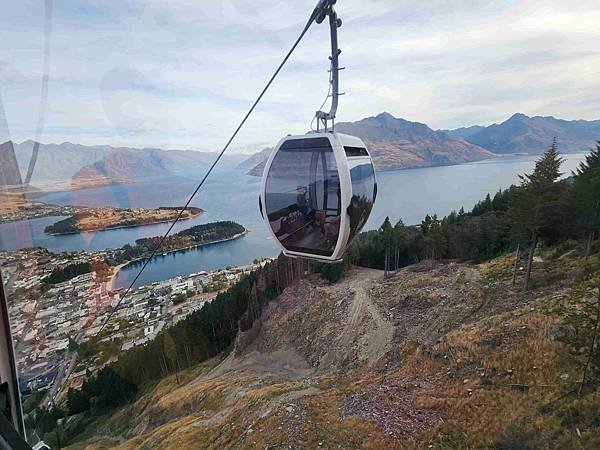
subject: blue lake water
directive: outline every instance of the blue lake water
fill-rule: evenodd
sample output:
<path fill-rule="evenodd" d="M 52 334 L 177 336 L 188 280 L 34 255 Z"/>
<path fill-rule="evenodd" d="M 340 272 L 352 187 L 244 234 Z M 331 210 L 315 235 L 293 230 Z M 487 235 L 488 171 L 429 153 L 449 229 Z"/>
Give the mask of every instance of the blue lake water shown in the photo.
<path fill-rule="evenodd" d="M 400 218 L 407 224 L 419 223 L 426 214 L 444 215 L 463 206 L 467 210 L 486 195 L 518 182 L 518 175 L 532 171 L 536 156 L 513 156 L 454 166 L 384 172 L 378 173 L 379 195 L 366 229 L 377 228 L 388 215 L 394 224 Z M 200 217 L 176 224 L 175 232 L 197 224 L 222 220 L 233 220 L 245 226 L 251 233 L 236 240 L 154 258 L 136 284 L 142 285 L 176 276 L 233 265 L 246 264 L 258 258 L 278 255 L 278 248 L 268 235 L 258 211 L 258 199 L 261 178 L 249 176 L 237 169 L 224 169 L 215 172 L 191 204 L 207 211 Z M 48 236 L 43 233 L 44 227 L 60 219 L 53 217 L 0 225 L 0 250 L 10 250 L 34 246 L 43 246 L 55 251 L 97 250 L 120 247 L 139 238 L 161 235 L 168 229 L 169 223 L 133 228 L 126 228 L 74 235 Z M 141 207 L 182 206 L 195 187 L 197 180 L 178 177 L 147 180 L 143 183 L 102 187 L 69 192 L 53 193 L 39 199 L 49 203 L 91 206 Z M 124 286 L 131 282 L 141 266 L 133 263 L 121 271 L 115 283 L 119 286 Z M 564 155 L 565 162 L 562 168 L 565 174 L 570 174 L 585 157 L 583 153 Z M 198 172 L 198 179 L 204 174 Z"/>

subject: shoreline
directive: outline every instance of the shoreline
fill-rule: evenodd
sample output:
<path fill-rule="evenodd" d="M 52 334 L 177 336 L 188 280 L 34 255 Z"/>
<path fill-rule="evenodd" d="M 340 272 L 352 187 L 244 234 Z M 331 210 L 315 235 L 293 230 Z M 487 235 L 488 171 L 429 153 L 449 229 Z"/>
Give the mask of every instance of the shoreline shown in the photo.
<path fill-rule="evenodd" d="M 113 267 L 113 272 L 110 278 L 106 283 L 107 283 L 107 287 L 109 291 L 114 291 L 119 289 L 121 288 L 115 288 L 115 287 L 114 283 L 118 275 L 122 268 L 126 266 L 129 262 L 128 263 L 124 263 Z"/>
<path fill-rule="evenodd" d="M 200 244 L 169 251 L 154 255 L 152 259 L 156 258 L 160 256 L 168 255 L 179 252 L 212 245 L 232 241 L 238 239 L 248 234 L 249 232 L 246 228 L 245 231 L 237 234 L 231 237 L 207 243 Z M 114 282 L 118 274 L 122 269 L 131 264 L 146 261 L 150 257 L 145 257 L 143 258 L 138 258 L 119 265 L 114 267 L 114 273 L 109 281 L 110 286 L 111 290 L 126 289 L 124 288 L 115 288 Z"/>
<path fill-rule="evenodd" d="M 459 162 L 444 164 L 437 164 L 421 166 L 378 169 L 375 160 L 374 163 L 377 174 L 405 171 L 431 169 L 453 167 L 457 166 L 475 164 L 487 161 L 492 161 L 500 159 L 508 159 L 512 157 L 534 157 L 539 158 L 542 153 L 497 153 L 489 152 L 493 155 L 486 158 L 476 159 L 469 161 Z M 586 150 L 582 150 L 578 151 L 573 151 L 559 154 L 562 156 L 587 154 L 590 152 Z M 244 173 L 255 178 L 259 178 L 263 175 L 253 174 L 251 169 Z"/>

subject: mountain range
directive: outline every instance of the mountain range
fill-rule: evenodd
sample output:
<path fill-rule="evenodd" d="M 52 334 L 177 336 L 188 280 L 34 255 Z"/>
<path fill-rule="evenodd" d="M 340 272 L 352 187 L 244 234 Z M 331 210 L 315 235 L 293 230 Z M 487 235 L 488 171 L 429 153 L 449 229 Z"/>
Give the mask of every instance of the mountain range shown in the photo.
<path fill-rule="evenodd" d="M 204 170 L 216 158 L 215 154 L 190 151 L 182 151 L 176 150 L 168 151 L 156 149 L 140 149 L 121 148 L 112 151 L 95 163 L 84 166 L 73 175 L 73 180 L 80 181 L 94 179 L 105 179 L 114 182 L 127 182 L 134 179 L 152 176 L 162 176 L 170 174 L 185 173 L 192 175 L 194 172 Z"/>
<path fill-rule="evenodd" d="M 485 127 L 475 126 L 446 131 L 450 135 L 463 138 L 472 144 L 477 145 L 497 154 L 540 154 L 548 148 L 555 137 L 558 142 L 559 150 L 564 153 L 568 153 L 588 150 L 593 146 L 595 141 L 600 140 L 600 120 L 590 121 L 580 120 L 568 121 L 555 118 L 550 116 L 546 117 L 539 116 L 531 117 L 518 112 L 504 122 Z"/>
<path fill-rule="evenodd" d="M 92 164 L 106 156 L 111 151 L 111 147 L 107 146 L 87 146 L 67 142 L 60 144 L 40 144 L 39 147 L 37 160 L 31 181 L 32 184 L 43 184 L 71 180 L 74 174 L 86 165 Z M 21 143 L 13 143 L 15 156 L 23 178 L 25 178 L 35 143 L 33 140 L 28 140 Z"/>
<path fill-rule="evenodd" d="M 216 158 L 216 153 L 185 150 L 166 150 L 147 148 L 140 149 L 124 147 L 114 147 L 106 145 L 96 146 L 87 146 L 67 142 L 59 144 L 40 144 L 38 156 L 31 183 L 36 186 L 50 183 L 71 182 L 79 183 L 83 181 L 95 183 L 130 182 L 139 177 L 174 175 L 180 174 L 194 176 L 206 169 Z M 2 145 L 7 147 L 3 154 L 10 153 L 14 155 L 22 176 L 26 174 L 35 142 L 29 140 L 21 143 L 8 142 Z M 222 161 L 223 165 L 234 167 L 248 157 L 241 155 L 226 155 Z"/>
<path fill-rule="evenodd" d="M 246 160 L 241 163 L 238 168 L 247 170 L 255 174 L 262 175 L 263 168 L 270 155 L 274 149 L 274 147 L 268 147 L 257 153 L 256 153 Z"/>
<path fill-rule="evenodd" d="M 274 149 L 274 147 L 266 147 L 259 152 L 254 154 L 249 158 L 242 162 L 237 168 L 242 169 L 250 170 L 256 168 L 259 164 L 264 167 L 264 164 L 271 155 L 271 153 Z"/>
<path fill-rule="evenodd" d="M 556 136 L 560 152 L 566 153 L 588 150 L 600 137 L 600 120 L 592 121 L 579 120 L 571 121 L 539 116 L 531 117 L 518 113 L 501 123 L 488 126 L 477 125 L 449 130 L 433 130 L 425 124 L 394 117 L 388 112 L 354 122 L 341 122 L 336 125 L 336 131 L 359 136 L 369 148 L 378 171 L 449 165 L 481 160 L 504 154 L 538 154 L 547 149 Z M 95 184 L 131 182 L 141 177 L 174 175 L 199 176 L 216 159 L 216 153 L 185 150 L 164 150 L 152 148 L 141 149 L 103 145 L 87 146 L 66 142 L 61 144 L 41 144 L 32 182 L 35 186 L 64 182 L 80 184 Z M 21 143 L 6 142 L 0 146 L 0 184 L 19 184 L 26 173 L 35 142 L 29 140 Z M 272 148 L 266 148 L 250 157 L 238 154 L 226 154 L 220 164 L 229 167 L 238 167 L 253 175 L 260 176 Z"/>
<path fill-rule="evenodd" d="M 548 117 L 531 117 L 518 113 L 501 123 L 488 126 L 477 125 L 449 130 L 433 130 L 425 124 L 396 118 L 387 112 L 355 122 L 336 123 L 336 131 L 360 137 L 368 147 L 378 170 L 388 170 L 425 167 L 456 164 L 481 160 L 504 154 L 539 154 L 548 149 L 555 137 L 558 141 L 559 150 L 563 153 L 584 151 L 592 147 L 595 141 L 600 139 L 600 120 L 594 121 L 579 120 L 569 121 Z M 255 155 L 242 166 L 246 167 L 255 163 L 249 174 L 261 176 L 268 153 L 263 152 Z M 256 163 L 258 157 L 261 161 Z"/>
<path fill-rule="evenodd" d="M 452 136 L 440 131 L 435 131 L 424 124 L 397 118 L 388 113 L 384 113 L 368 118 L 353 123 L 347 122 L 336 124 L 336 131 L 360 137 L 368 147 L 373 157 L 377 170 L 389 170 L 447 165 L 462 163 L 486 159 L 494 156 L 490 152 L 480 146 L 474 145 L 457 136 Z"/>
<path fill-rule="evenodd" d="M 397 118 L 388 113 L 382 113 L 374 117 L 366 118 L 357 122 L 343 122 L 336 124 L 336 131 L 342 133 L 353 135 L 361 138 L 370 150 L 377 170 L 389 170 L 447 165 L 462 163 L 486 159 L 493 157 L 492 153 L 481 147 L 472 144 L 457 136 L 453 136 L 441 131 L 435 131 L 424 124 Z M 244 167 L 250 165 L 259 158 L 260 162 L 247 172 L 256 176 L 262 175 L 265 163 L 270 153 L 270 149 L 266 149 L 244 163 Z"/>
<path fill-rule="evenodd" d="M 471 136 L 486 128 L 485 126 L 477 125 L 467 127 L 463 127 L 451 130 L 441 130 L 451 135 L 466 139 Z"/>

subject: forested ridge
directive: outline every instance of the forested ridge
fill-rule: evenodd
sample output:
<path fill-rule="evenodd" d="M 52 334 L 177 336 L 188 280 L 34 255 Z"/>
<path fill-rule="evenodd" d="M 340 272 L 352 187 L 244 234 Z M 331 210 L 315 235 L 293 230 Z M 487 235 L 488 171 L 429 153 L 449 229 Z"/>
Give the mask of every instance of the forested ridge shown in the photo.
<path fill-rule="evenodd" d="M 586 255 L 590 253 L 600 231 L 600 143 L 585 159 L 575 173 L 564 179 L 561 170 L 562 161 L 555 142 L 538 160 L 532 173 L 520 175 L 520 184 L 497 192 L 493 197 L 489 194 L 468 213 L 461 209 L 442 218 L 427 215 L 419 225 L 405 226 L 401 220 L 393 226 L 388 217 L 379 229 L 361 234 L 349 248 L 345 257 L 345 266 L 351 263 L 368 267 L 391 270 L 425 259 L 451 259 L 483 261 L 514 250 L 518 261 L 522 259 L 526 265 L 524 289 L 529 289 L 532 256 L 538 244 L 553 245 L 569 239 L 586 239 Z"/>
<path fill-rule="evenodd" d="M 159 236 L 155 237 L 138 239 L 134 246 L 127 244 L 119 251 L 109 263 L 115 265 L 150 256 L 153 252 L 160 253 L 168 252 L 216 242 L 221 240 L 230 239 L 247 231 L 242 225 L 232 221 L 221 221 L 206 224 L 198 225 L 166 237 L 160 246 L 162 237 Z"/>

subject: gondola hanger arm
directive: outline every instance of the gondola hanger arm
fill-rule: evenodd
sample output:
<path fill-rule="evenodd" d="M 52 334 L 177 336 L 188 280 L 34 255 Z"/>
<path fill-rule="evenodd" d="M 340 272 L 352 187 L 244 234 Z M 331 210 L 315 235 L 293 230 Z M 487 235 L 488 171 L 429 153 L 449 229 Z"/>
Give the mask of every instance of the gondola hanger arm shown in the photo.
<path fill-rule="evenodd" d="M 331 85 L 331 107 L 329 112 L 320 111 L 316 111 L 317 127 L 318 132 L 322 126 L 325 132 L 329 130 L 329 122 L 331 122 L 331 130 L 334 131 L 335 120 L 339 103 L 340 92 L 339 91 L 339 72 L 344 69 L 339 67 L 339 57 L 341 53 L 338 44 L 338 30 L 342 25 L 342 20 L 338 17 L 334 7 L 338 0 L 321 0 L 315 9 L 316 21 L 319 25 L 329 16 L 331 48 L 331 56 L 329 57 L 331 65 L 330 69 L 331 77 L 330 81 Z"/>

